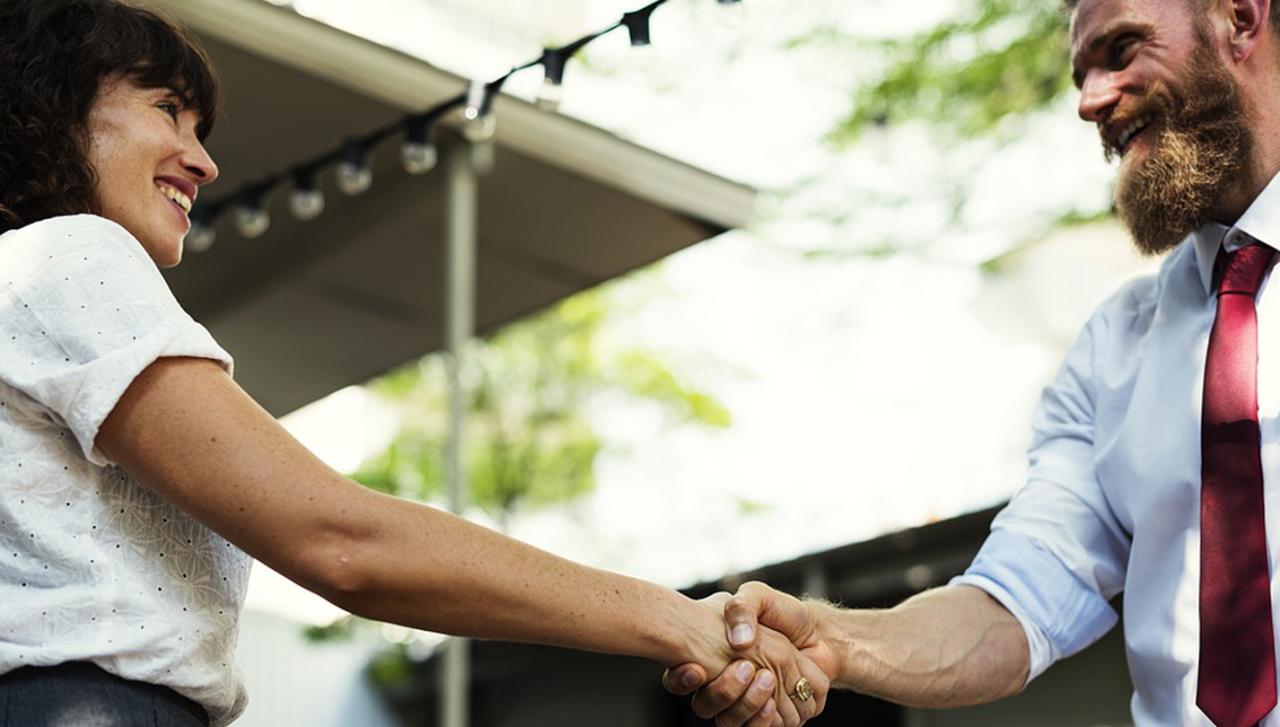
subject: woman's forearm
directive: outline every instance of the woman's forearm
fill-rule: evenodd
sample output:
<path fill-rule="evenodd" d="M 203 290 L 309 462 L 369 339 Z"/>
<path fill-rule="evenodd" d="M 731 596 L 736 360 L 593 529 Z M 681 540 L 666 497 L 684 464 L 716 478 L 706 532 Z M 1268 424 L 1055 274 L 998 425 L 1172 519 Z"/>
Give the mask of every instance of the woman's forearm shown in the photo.
<path fill-rule="evenodd" d="M 985 703 L 1017 693 L 1025 683 L 1029 667 L 1028 645 L 1021 624 L 1000 604 L 979 589 L 962 586 L 935 589 L 917 596 L 892 609 L 879 611 L 845 610 L 815 603 L 820 632 L 841 657 L 840 686 L 909 706 L 943 708 Z"/>
<path fill-rule="evenodd" d="M 654 584 L 577 565 L 435 509 L 368 490 L 333 471 L 305 449 L 213 363 L 198 359 L 161 359 L 139 375 L 103 425 L 96 441 L 108 455 L 144 484 L 288 578 L 360 615 L 447 633 L 546 643 L 643 657 L 668 664 L 690 659 L 711 668 L 712 654 L 730 656 L 717 612 Z"/>
<path fill-rule="evenodd" d="M 709 668 L 726 665 L 732 657 L 717 613 L 666 587 L 574 563 L 431 507 L 363 490 L 357 497 L 371 499 L 347 513 L 367 512 L 359 536 L 339 542 L 331 554 L 334 577 L 327 579 L 330 600 L 359 615 L 432 631 L 486 638 L 542 643 L 647 658 L 668 666 L 694 659 Z"/>

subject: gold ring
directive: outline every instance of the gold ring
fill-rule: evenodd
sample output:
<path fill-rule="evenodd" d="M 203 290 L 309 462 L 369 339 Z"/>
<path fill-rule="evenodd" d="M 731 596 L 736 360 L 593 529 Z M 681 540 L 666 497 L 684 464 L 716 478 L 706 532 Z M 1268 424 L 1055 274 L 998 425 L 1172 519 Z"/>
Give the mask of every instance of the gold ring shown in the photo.
<path fill-rule="evenodd" d="M 813 697 L 813 688 L 809 681 L 805 678 L 801 676 L 795 684 L 793 696 L 801 702 L 805 702 Z"/>

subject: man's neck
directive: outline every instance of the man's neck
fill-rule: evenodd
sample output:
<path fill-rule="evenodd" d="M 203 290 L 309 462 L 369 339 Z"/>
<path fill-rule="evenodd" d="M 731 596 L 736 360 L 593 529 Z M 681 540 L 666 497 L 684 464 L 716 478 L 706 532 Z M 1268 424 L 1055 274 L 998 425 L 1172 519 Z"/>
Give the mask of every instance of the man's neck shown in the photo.
<path fill-rule="evenodd" d="M 1266 188 L 1280 170 L 1280 159 L 1276 155 L 1265 153 L 1260 149 L 1254 155 L 1254 161 L 1249 167 L 1244 176 L 1224 194 L 1214 220 L 1229 227 L 1233 226 Z"/>
<path fill-rule="evenodd" d="M 1270 183 L 1280 170 L 1280 136 L 1271 131 L 1280 128 L 1280 82 L 1273 71 L 1269 71 L 1265 79 L 1244 80 L 1243 87 L 1247 91 L 1256 88 L 1259 92 L 1245 95 L 1245 107 L 1252 133 L 1251 155 L 1252 160 L 1242 178 L 1223 197 L 1215 220 L 1232 227 Z M 1260 57 L 1257 62 L 1271 68 L 1280 61 L 1274 58 L 1272 54 L 1265 54 L 1265 58 Z"/>

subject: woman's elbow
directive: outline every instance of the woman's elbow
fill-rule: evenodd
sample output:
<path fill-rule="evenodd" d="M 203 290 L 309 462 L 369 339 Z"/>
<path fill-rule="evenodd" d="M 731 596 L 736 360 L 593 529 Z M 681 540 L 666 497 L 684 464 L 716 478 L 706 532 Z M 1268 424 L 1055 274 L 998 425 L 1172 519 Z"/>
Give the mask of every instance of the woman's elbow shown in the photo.
<path fill-rule="evenodd" d="M 293 572 L 284 573 L 294 582 L 343 609 L 356 613 L 373 588 L 371 559 L 365 555 L 373 550 L 369 535 L 344 527 L 325 527 L 301 536 L 302 542 L 289 568 Z"/>

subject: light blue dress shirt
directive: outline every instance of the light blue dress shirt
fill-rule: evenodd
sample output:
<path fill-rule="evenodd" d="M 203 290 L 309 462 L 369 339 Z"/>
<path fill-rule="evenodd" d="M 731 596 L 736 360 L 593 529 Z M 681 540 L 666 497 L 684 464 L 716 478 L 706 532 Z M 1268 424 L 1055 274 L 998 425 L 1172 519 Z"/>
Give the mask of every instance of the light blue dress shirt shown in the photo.
<path fill-rule="evenodd" d="M 992 531 L 969 570 L 951 583 L 981 587 L 1008 608 L 1024 626 L 1030 646 L 1031 678 L 1100 638 L 1118 622 L 1109 601 L 1123 590 L 1126 650 L 1135 689 L 1131 709 L 1137 726 L 1211 725 L 1195 704 L 1199 642 L 1200 413 L 1207 342 L 1216 312 L 1213 272 L 1217 252 L 1258 241 L 1280 248 L 1280 177 L 1273 180 L 1232 229 L 1214 223 L 1194 233 L 1169 255 L 1157 274 L 1130 282 L 1097 309 L 1070 350 L 1034 414 L 1028 480 L 993 522 Z M 1272 295 L 1265 280 L 1259 295 L 1259 416 L 1274 620 L 1279 599 L 1276 563 L 1280 562 L 1280 316 L 1280 288 Z M 1279 709 L 1261 722 L 1266 727 L 1280 727 Z"/>

